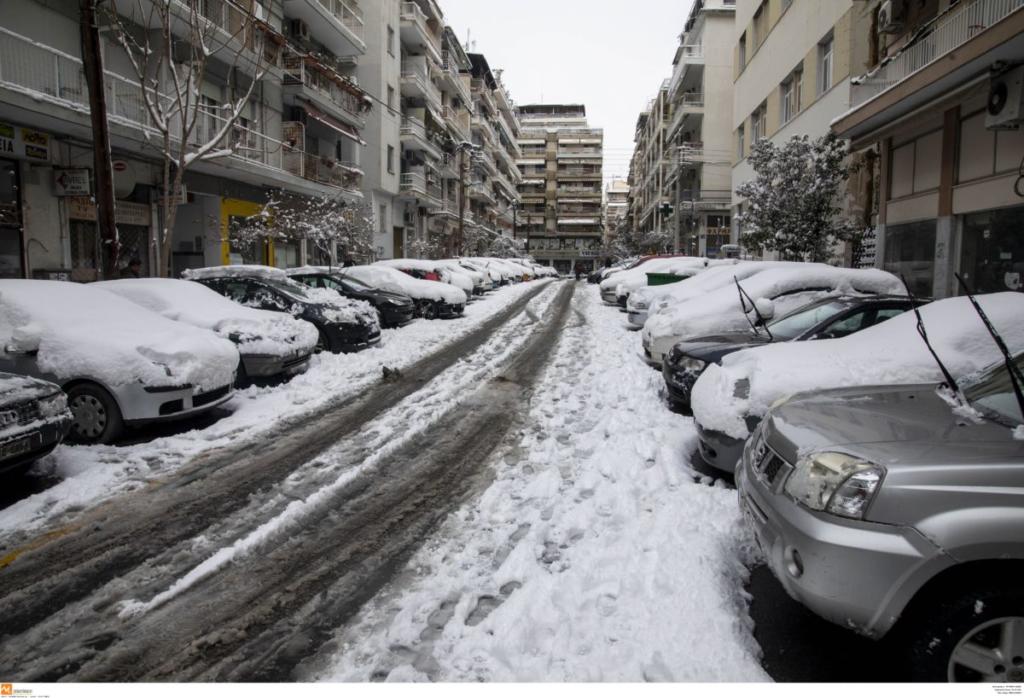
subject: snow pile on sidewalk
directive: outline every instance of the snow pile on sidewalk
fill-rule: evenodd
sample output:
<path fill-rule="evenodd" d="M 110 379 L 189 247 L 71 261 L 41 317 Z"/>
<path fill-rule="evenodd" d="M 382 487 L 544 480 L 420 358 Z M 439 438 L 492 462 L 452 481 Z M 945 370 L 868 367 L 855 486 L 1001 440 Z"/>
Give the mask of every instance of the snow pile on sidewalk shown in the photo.
<path fill-rule="evenodd" d="M 402 369 L 470 333 L 516 300 L 538 287 L 534 283 L 506 287 L 467 308 L 465 316 L 454 320 L 419 320 L 403 328 L 383 331 L 383 342 L 375 348 L 355 354 L 313 356 L 310 369 L 284 385 L 273 387 L 253 387 L 239 392 L 224 406 L 232 414 L 207 427 L 160 438 L 142 444 L 123 446 L 72 446 L 65 444 L 34 467 L 39 472 L 47 472 L 63 480 L 59 484 L 0 510 L 0 532 L 8 537 L 3 543 L 15 546 L 14 532 L 27 533 L 54 522 L 57 517 L 95 504 L 111 496 L 146 486 L 147 481 L 163 478 L 200 453 L 258 439 L 283 420 L 300 418 L 333 401 L 343 399 L 381 380 L 383 366 Z"/>
<path fill-rule="evenodd" d="M 588 291 L 580 289 L 572 315 L 523 421 L 523 428 L 492 464 L 495 479 L 481 496 L 453 513 L 415 556 L 393 584 L 372 600 L 336 638 L 338 651 L 308 677 L 324 680 L 545 681 L 637 681 L 764 680 L 742 589 L 753 546 L 738 512 L 735 491 L 695 482 L 685 456 L 696 446 L 692 421 L 669 412 L 658 397 L 660 377 L 632 354 L 632 341 L 615 310 L 601 306 Z"/>

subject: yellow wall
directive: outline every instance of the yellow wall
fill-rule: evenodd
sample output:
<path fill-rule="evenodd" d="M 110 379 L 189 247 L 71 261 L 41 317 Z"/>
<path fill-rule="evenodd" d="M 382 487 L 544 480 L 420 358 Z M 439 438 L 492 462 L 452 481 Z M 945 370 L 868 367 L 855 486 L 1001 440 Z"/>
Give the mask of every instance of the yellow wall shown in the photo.
<path fill-rule="evenodd" d="M 224 265 L 230 264 L 230 253 L 229 226 L 230 218 L 234 216 L 243 217 L 249 217 L 259 214 L 263 208 L 263 204 L 238 199 L 222 198 L 220 212 L 221 236 L 221 260 Z M 270 266 L 275 265 L 273 245 L 264 245 L 265 263 Z"/>

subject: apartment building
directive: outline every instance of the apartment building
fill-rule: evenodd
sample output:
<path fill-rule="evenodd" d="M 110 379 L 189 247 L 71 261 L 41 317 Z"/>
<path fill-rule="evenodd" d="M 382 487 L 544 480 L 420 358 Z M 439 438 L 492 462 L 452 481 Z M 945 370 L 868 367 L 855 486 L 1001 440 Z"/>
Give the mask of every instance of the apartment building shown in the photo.
<path fill-rule="evenodd" d="M 517 161 L 522 175 L 520 190 L 522 205 L 519 215 L 520 228 L 528 237 L 528 251 L 542 264 L 549 264 L 567 274 L 578 262 L 590 270 L 601 253 L 603 232 L 602 206 L 603 130 L 588 125 L 585 106 L 576 104 L 533 104 L 520 106 L 517 111 L 521 126 L 520 146 L 523 156 Z"/>
<path fill-rule="evenodd" d="M 632 230 L 638 233 L 667 233 L 669 211 L 672 204 L 669 194 L 668 179 L 672 155 L 667 136 L 667 129 L 670 121 L 671 107 L 669 96 L 669 81 L 664 79 L 655 98 L 650 101 L 637 120 L 634 137 L 634 152 L 629 175 L 629 185 L 634 191 L 634 204 L 631 214 Z"/>
<path fill-rule="evenodd" d="M 733 167 L 731 176 L 734 237 L 739 235 L 737 215 L 742 215 L 744 203 L 735 193 L 736 187 L 754 177 L 747 157 L 753 143 L 765 138 L 779 144 L 798 134 L 817 137 L 827 134 L 832 120 L 849 109 L 852 47 L 852 26 L 862 4 L 861 0 L 736 0 L 733 33 L 734 70 L 732 126 Z"/>
<path fill-rule="evenodd" d="M 605 191 L 603 214 L 604 228 L 603 246 L 607 248 L 612 244 L 619 231 L 620 226 L 624 225 L 627 219 L 629 205 L 630 187 L 627 181 L 622 179 L 614 179 L 607 184 Z"/>
<path fill-rule="evenodd" d="M 213 56 L 199 94 L 204 114 L 195 136 L 198 140 L 216 133 L 220 118 L 216 109 L 233 95 L 238 84 L 257 75 L 258 58 L 268 67 L 241 118 L 220 144 L 232 154 L 193 164 L 186 174 L 183 193 L 172 202 L 161 202 L 158 195 L 161 181 L 160 152 L 144 135 L 150 117 L 142 106 L 140 90 L 121 48 L 112 43 L 110 32 L 102 31 L 119 232 L 123 258 L 139 257 L 147 274 L 157 266 L 157 237 L 166 204 L 179 206 L 173 240 L 172 272 L 188 267 L 244 261 L 284 265 L 304 262 L 311 254 L 300 245 L 268 244 L 238 247 L 228 236 L 232 221 L 260 212 L 270 193 L 282 190 L 298 195 L 360 198 L 362 137 L 369 101 L 352 76 L 365 49 L 361 11 L 355 0 L 239 0 L 203 3 L 202 16 L 217 27 L 219 41 L 230 41 L 227 52 Z M 0 39 L 0 276 L 93 280 L 101 277 L 101 247 L 92 197 L 92 134 L 81 58 L 78 3 L 73 0 L 7 0 Z M 263 51 L 233 66 L 232 57 L 258 44 Z M 187 13 L 185 3 L 174 3 L 173 11 Z"/>
<path fill-rule="evenodd" d="M 1024 145 L 1024 0 L 924 0 L 855 1 L 852 21 L 855 64 L 859 75 L 852 86 L 851 108 L 836 120 L 832 129 L 871 161 L 874 186 L 864 188 L 861 203 L 873 216 L 876 233 L 876 264 L 907 277 L 918 293 L 940 297 L 960 294 L 957 273 L 977 292 L 1022 291 L 1024 283 L 1024 181 L 1020 174 Z"/>

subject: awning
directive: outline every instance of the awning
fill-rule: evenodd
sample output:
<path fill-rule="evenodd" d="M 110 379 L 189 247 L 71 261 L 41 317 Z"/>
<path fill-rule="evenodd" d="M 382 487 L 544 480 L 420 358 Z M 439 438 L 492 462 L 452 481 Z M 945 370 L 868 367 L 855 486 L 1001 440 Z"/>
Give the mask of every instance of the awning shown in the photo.
<path fill-rule="evenodd" d="M 303 100 L 302 107 L 308 116 L 318 121 L 347 138 L 363 146 L 367 146 L 367 143 L 361 139 L 357 130 L 341 122 L 320 110 L 308 102 Z"/>

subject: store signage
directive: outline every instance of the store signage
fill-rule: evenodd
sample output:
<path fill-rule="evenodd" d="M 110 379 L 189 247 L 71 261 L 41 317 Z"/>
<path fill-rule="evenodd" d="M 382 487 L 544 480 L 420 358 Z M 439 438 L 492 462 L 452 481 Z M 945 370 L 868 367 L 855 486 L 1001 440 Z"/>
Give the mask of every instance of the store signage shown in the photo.
<path fill-rule="evenodd" d="M 45 133 L 28 128 L 18 127 L 8 123 L 0 122 L 0 157 L 11 157 L 39 161 L 50 161 L 50 136 Z"/>
<path fill-rule="evenodd" d="M 92 193 L 91 188 L 91 171 L 86 168 L 71 169 L 57 168 L 54 171 L 54 190 L 56 196 L 88 196 Z"/>
<path fill-rule="evenodd" d="M 115 202 L 115 220 L 117 224 L 147 227 L 151 226 L 151 210 L 149 205 L 134 202 L 119 201 Z M 67 202 L 69 219 L 77 220 L 96 221 L 97 217 L 95 202 L 89 197 L 68 197 Z"/>

